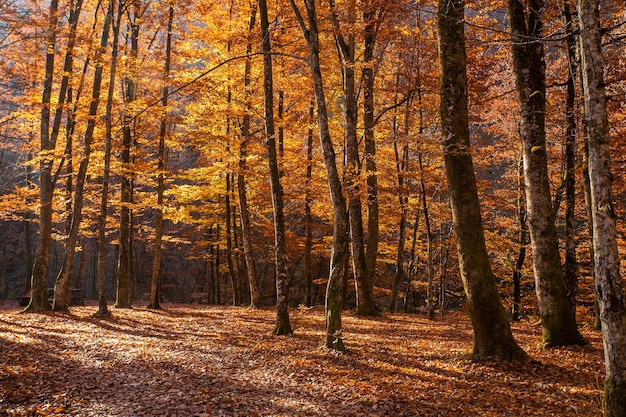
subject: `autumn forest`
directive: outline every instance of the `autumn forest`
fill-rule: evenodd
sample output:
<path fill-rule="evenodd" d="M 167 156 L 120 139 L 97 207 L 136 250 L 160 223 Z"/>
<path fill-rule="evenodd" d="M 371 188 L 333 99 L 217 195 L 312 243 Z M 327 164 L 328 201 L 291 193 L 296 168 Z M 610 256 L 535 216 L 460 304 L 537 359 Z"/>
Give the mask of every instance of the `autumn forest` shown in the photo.
<path fill-rule="evenodd" d="M 626 4 L 621 0 L 476 0 L 271 0 L 180 2 L 157 0 L 0 0 L 0 355 L 0 415 L 315 415 L 585 415 L 626 416 L 626 301 L 619 261 L 626 256 Z"/>

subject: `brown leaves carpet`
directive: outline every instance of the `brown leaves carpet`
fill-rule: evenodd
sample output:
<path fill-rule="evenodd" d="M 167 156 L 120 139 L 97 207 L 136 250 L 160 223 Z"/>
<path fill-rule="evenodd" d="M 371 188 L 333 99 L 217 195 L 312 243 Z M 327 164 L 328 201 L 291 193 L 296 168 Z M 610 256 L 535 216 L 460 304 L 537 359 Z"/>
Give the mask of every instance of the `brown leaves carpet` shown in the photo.
<path fill-rule="evenodd" d="M 323 309 L 294 309 L 291 314 L 295 335 L 284 337 L 271 336 L 275 315 L 274 310 L 192 305 L 166 305 L 163 311 L 113 309 L 111 318 L 101 319 L 92 317 L 97 308 L 92 306 L 72 308 L 71 314 L 19 314 L 16 307 L 5 305 L 0 311 L 0 416 L 595 416 L 601 414 L 601 389 L 603 381 L 603 357 L 600 335 L 583 322 L 582 332 L 590 342 L 590 346 L 540 350 L 540 328 L 528 320 L 513 325 L 515 336 L 532 360 L 521 362 L 490 361 L 474 363 L 466 359 L 472 339 L 470 322 L 463 312 L 453 312 L 432 322 L 419 315 L 390 314 L 377 318 L 357 318 L 347 313 L 344 317 L 344 338 L 350 354 L 340 355 L 320 349 L 324 326 Z"/>

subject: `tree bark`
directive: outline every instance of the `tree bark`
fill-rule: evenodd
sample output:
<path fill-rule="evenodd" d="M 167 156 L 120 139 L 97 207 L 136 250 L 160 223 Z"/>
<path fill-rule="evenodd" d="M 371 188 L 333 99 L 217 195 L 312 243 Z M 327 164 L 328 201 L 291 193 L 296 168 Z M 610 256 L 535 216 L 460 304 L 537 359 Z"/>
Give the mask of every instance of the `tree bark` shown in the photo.
<path fill-rule="evenodd" d="M 449 188 L 454 223 L 457 236 L 457 246 L 460 270 L 467 298 L 469 311 L 474 331 L 473 356 L 477 359 L 495 356 L 505 359 L 524 358 L 525 354 L 514 340 L 505 312 L 500 300 L 486 248 L 482 224 L 469 138 L 465 40 L 463 23 L 464 13 L 464 0 L 439 0 L 438 21 L 439 37 L 438 41 L 441 72 L 441 102 L 440 107 L 445 165 Z"/>
<path fill-rule="evenodd" d="M 52 238 L 52 220 L 54 187 L 52 175 L 53 160 L 52 155 L 46 155 L 53 152 L 56 144 L 50 138 L 50 114 L 53 82 L 56 41 L 56 34 L 58 27 L 58 0 L 50 0 L 48 24 L 46 35 L 47 48 L 45 65 L 44 86 L 42 96 L 42 105 L 40 125 L 40 154 L 39 172 L 40 192 L 39 239 L 32 271 L 31 286 L 31 300 L 23 312 L 39 312 L 49 310 L 51 307 L 47 297 L 47 281 L 49 257 Z"/>
<path fill-rule="evenodd" d="M 127 63 L 129 74 L 122 81 L 124 104 L 124 110 L 122 130 L 122 150 L 121 154 L 122 172 L 120 180 L 120 207 L 118 260 L 116 277 L 117 285 L 117 303 L 127 305 L 132 304 L 132 291 L 125 290 L 133 288 L 132 271 L 132 212 L 131 205 L 133 201 L 133 177 L 131 164 L 132 160 L 131 152 L 133 141 L 133 116 L 131 107 L 136 98 L 136 85 L 134 80 L 138 55 L 139 24 L 141 17 L 141 1 L 137 0 L 133 6 L 133 19 L 131 23 L 131 38 L 130 59 Z"/>
<path fill-rule="evenodd" d="M 310 307 L 313 303 L 312 284 L 313 286 L 312 267 L 312 248 L 313 236 L 312 225 L 313 221 L 311 208 L 312 198 L 311 188 L 313 167 L 313 126 L 315 113 L 315 105 L 312 101 L 309 108 L 309 129 L 307 135 L 306 146 L 307 161 L 305 183 L 305 214 L 304 218 L 305 226 L 304 272 L 305 284 L 305 297 L 304 304 Z"/>
<path fill-rule="evenodd" d="M 270 35 L 267 5 L 266 0 L 259 0 L 259 10 L 260 16 L 263 57 L 265 130 L 273 208 L 275 240 L 277 311 L 276 325 L 273 334 L 280 335 L 289 334 L 293 332 L 289 319 L 288 303 L 289 283 L 287 271 L 287 256 L 284 213 L 283 211 L 284 199 L 278 163 L 274 122 L 273 85 L 273 76 Z"/>
<path fill-rule="evenodd" d="M 325 309 L 326 313 L 326 329 L 325 346 L 329 349 L 345 352 L 346 348 L 343 342 L 341 313 L 343 306 L 343 283 L 349 255 L 349 221 L 343 189 L 336 163 L 335 153 L 329 127 L 325 95 L 319 55 L 319 35 L 315 0 L 305 0 L 307 22 L 305 22 L 294 0 L 289 0 L 308 46 L 308 63 L 311 71 L 318 113 L 318 127 L 333 211 L 333 238 L 329 278 L 326 293 Z"/>
<path fill-rule="evenodd" d="M 523 162 L 520 158 L 518 165 L 518 180 L 517 211 L 519 228 L 518 241 L 518 253 L 513 273 L 513 293 L 512 316 L 512 321 L 519 321 L 521 314 L 521 288 L 522 270 L 526 257 L 526 247 L 528 243 L 528 231 L 524 184 Z"/>
<path fill-rule="evenodd" d="M 374 56 L 374 50 L 379 25 L 375 20 L 376 14 L 372 5 L 364 1 L 365 9 L 363 13 L 364 28 L 363 35 L 363 68 L 362 72 L 363 88 L 363 118 L 364 140 L 364 162 L 367 190 L 367 227 L 366 266 L 372 286 L 376 277 L 376 267 L 378 251 L 379 227 L 378 179 L 376 157 L 374 102 L 374 86 L 375 78 L 374 67 L 375 63 Z"/>
<path fill-rule="evenodd" d="M 330 1 L 331 14 L 339 56 L 342 62 L 342 71 L 344 102 L 344 128 L 345 162 L 344 177 L 349 221 L 352 261 L 356 293 L 356 315 L 378 315 L 379 313 L 373 298 L 373 287 L 365 255 L 365 240 L 362 216 L 362 210 L 360 186 L 360 162 L 357 137 L 357 101 L 355 83 L 355 43 L 353 34 L 342 35 L 338 19 L 336 15 L 334 1 Z M 349 13 L 352 17 L 356 11 L 353 6 Z"/>
<path fill-rule="evenodd" d="M 599 12 L 599 0 L 578 0 L 581 49 L 581 62 L 585 95 L 584 99 L 585 119 L 588 137 L 589 159 L 589 170 L 592 210 L 595 277 L 594 284 L 599 307 L 605 358 L 604 415 L 608 417 L 626 416 L 626 302 L 623 283 L 620 272 L 615 213 L 613 208 L 610 142 L 604 75 L 604 63 L 601 48 L 601 30 Z"/>
<path fill-rule="evenodd" d="M 565 199 L 566 203 L 565 224 L 565 255 L 564 276 L 569 301 L 574 315 L 576 315 L 576 300 L 578 281 L 578 266 L 576 252 L 577 248 L 575 222 L 576 187 L 575 170 L 577 125 L 576 120 L 576 67 L 577 63 L 575 30 L 569 4 L 566 0 L 561 8 L 565 26 L 568 61 L 567 97 L 565 113 L 567 127 L 564 150 L 565 164 Z"/>
<path fill-rule="evenodd" d="M 400 285 L 405 276 L 404 267 L 404 258 L 406 235 L 406 226 L 408 198 L 405 194 L 405 183 L 404 174 L 408 167 L 408 163 L 409 143 L 407 139 L 408 132 L 405 132 L 405 137 L 402 155 L 400 153 L 398 146 L 398 141 L 399 133 L 397 115 L 397 109 L 394 108 L 393 126 L 392 130 L 393 138 L 393 147 L 395 159 L 397 183 L 398 189 L 398 202 L 400 206 L 400 218 L 398 226 L 398 238 L 396 258 L 396 265 L 392 287 L 389 308 L 390 312 L 397 312 L 397 299 Z M 394 107 L 397 107 L 398 101 L 398 90 L 400 82 L 400 75 L 396 75 L 396 93 L 394 97 Z"/>
<path fill-rule="evenodd" d="M 70 303 L 70 289 L 72 268 L 79 231 L 81 219 L 80 212 L 82 208 L 82 190 L 77 194 L 73 206 L 71 202 L 71 194 L 72 174 L 68 175 L 68 191 L 69 195 L 67 208 L 71 214 L 69 217 L 64 257 L 61 269 L 56 279 L 54 291 L 54 295 L 53 310 L 60 311 L 67 311 Z M 83 1 L 79 0 L 74 6 L 70 14 L 70 30 L 64 65 L 64 74 L 61 83 L 59 95 L 59 101 L 54 121 L 52 134 L 56 141 L 60 124 L 62 112 L 62 104 L 65 100 L 65 96 L 68 89 L 69 80 L 73 65 L 73 54 L 76 38 L 76 29 Z M 66 152 L 67 166 L 69 171 L 71 165 L 71 155 Z M 89 145 L 86 140 L 85 145 L 85 158 L 89 159 Z M 67 151 L 71 153 L 71 135 L 65 146 L 70 147 Z"/>
<path fill-rule="evenodd" d="M 251 102 L 250 90 L 251 78 L 251 66 L 252 62 L 250 57 L 246 58 L 244 77 L 244 87 L 246 96 L 246 100 L 245 104 L 246 108 L 242 122 L 242 127 L 239 151 L 239 164 L 237 178 L 237 185 L 244 254 L 247 267 L 248 279 L 250 291 L 252 307 L 259 307 L 262 303 L 262 295 L 260 290 L 254 257 L 254 253 L 252 237 L 252 232 L 249 207 L 247 202 L 246 181 L 245 177 L 247 169 L 247 148 L 250 137 L 250 124 Z M 257 8 L 255 3 L 251 3 L 250 21 L 248 29 L 250 38 L 246 47 L 246 55 L 250 54 L 252 50 L 252 33 L 255 23 Z"/>
<path fill-rule="evenodd" d="M 169 1 L 166 46 L 166 53 L 164 66 L 163 79 L 164 84 L 161 103 L 163 107 L 159 133 L 158 156 L 158 162 L 156 222 L 155 227 L 154 250 L 154 256 L 152 272 L 151 291 L 151 299 L 148 308 L 153 309 L 160 309 L 160 289 L 163 227 L 163 211 L 165 184 L 165 140 L 167 132 L 167 111 L 169 91 L 169 82 L 172 51 L 172 37 L 174 13 L 174 1 Z"/>
<path fill-rule="evenodd" d="M 546 98 L 545 75 L 545 61 L 542 37 L 543 33 L 541 15 L 545 6 L 543 0 L 529 0 L 527 6 L 516 0 L 508 0 L 512 43 L 514 69 L 521 113 L 520 132 L 522 139 L 526 196 L 536 290 L 543 333 L 543 342 L 546 347 L 584 343 L 584 339 L 578 331 L 575 317 L 568 298 L 562 270 L 548 176 L 545 127 L 545 110 Z"/>

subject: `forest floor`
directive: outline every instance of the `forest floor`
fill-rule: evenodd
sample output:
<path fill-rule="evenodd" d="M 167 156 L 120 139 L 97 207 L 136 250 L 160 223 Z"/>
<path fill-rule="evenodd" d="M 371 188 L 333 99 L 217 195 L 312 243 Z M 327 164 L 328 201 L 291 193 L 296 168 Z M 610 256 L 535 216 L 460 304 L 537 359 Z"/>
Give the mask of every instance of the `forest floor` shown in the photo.
<path fill-rule="evenodd" d="M 466 359 L 472 345 L 471 324 L 461 310 L 430 321 L 422 315 L 388 314 L 375 318 L 357 318 L 347 312 L 344 317 L 344 339 L 350 353 L 342 355 L 320 349 L 324 326 L 323 308 L 291 310 L 294 335 L 283 337 L 271 336 L 275 317 L 274 310 L 198 305 L 165 305 L 163 311 L 113 309 L 111 318 L 93 318 L 96 306 L 73 307 L 70 314 L 18 314 L 17 305 L 0 305 L 0 416 L 399 416 L 601 416 L 603 357 L 600 334 L 584 321 L 580 329 L 591 345 L 543 350 L 540 343 L 541 330 L 533 317 L 512 325 L 516 339 L 532 359 L 520 362 L 490 361 L 474 363 Z"/>

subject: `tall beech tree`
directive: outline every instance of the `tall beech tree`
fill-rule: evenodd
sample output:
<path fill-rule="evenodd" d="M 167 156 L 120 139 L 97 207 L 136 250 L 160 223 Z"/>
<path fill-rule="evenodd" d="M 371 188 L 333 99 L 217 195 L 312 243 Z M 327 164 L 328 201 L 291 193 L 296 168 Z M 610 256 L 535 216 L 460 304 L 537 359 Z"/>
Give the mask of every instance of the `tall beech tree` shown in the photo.
<path fill-rule="evenodd" d="M 254 257 L 251 222 L 246 189 L 246 179 L 248 144 L 251 138 L 251 113 L 252 109 L 251 96 L 251 83 L 252 57 L 248 56 L 245 61 L 244 80 L 245 109 L 241 124 L 241 134 L 239 146 L 239 162 L 237 176 L 237 193 L 239 204 L 239 210 L 241 225 L 241 231 L 244 255 L 247 268 L 251 306 L 258 307 L 262 304 L 262 295 L 260 290 Z M 255 2 L 251 2 L 250 7 L 250 19 L 248 29 L 248 42 L 246 46 L 246 55 L 250 55 L 252 51 L 253 30 L 255 25 L 257 10 L 257 6 Z"/>
<path fill-rule="evenodd" d="M 166 147 L 165 142 L 167 131 L 168 116 L 167 118 L 169 90 L 169 83 L 172 55 L 172 39 L 174 12 L 174 1 L 169 1 L 167 25 L 165 58 L 163 74 L 162 105 L 162 111 L 160 123 L 158 139 L 157 172 L 157 203 L 155 221 L 154 252 L 151 280 L 151 285 L 150 300 L 148 308 L 153 309 L 160 309 L 160 282 L 162 255 L 162 251 L 164 198 L 165 188 L 165 159 L 166 155 L 165 151 Z"/>
<path fill-rule="evenodd" d="M 270 181 L 274 219 L 275 251 L 277 311 L 277 316 L 274 334 L 281 335 L 292 333 L 292 329 L 289 321 L 288 302 L 289 281 L 288 281 L 286 240 L 284 210 L 284 198 L 278 163 L 275 131 L 273 94 L 274 96 L 271 44 L 267 4 L 265 0 L 259 0 L 259 8 L 263 57 L 263 77 L 265 129 Z"/>
<path fill-rule="evenodd" d="M 54 184 L 52 171 L 54 160 L 53 155 L 56 145 L 54 139 L 50 134 L 51 103 L 53 86 L 56 39 L 58 24 L 58 14 L 59 4 L 58 0 L 50 0 L 48 23 L 46 30 L 46 48 L 45 71 L 41 104 L 40 129 L 39 195 L 39 239 L 32 271 L 31 286 L 31 299 L 25 311 L 33 312 L 48 311 L 51 307 L 47 297 L 47 281 L 49 257 L 52 240 L 52 223 Z"/>
<path fill-rule="evenodd" d="M 344 352 L 346 348 L 343 342 L 341 313 L 344 302 L 344 283 L 349 253 L 349 221 L 343 188 L 336 162 L 335 152 L 329 126 L 328 114 L 320 61 L 318 21 L 315 0 L 304 0 L 306 22 L 294 0 L 289 0 L 308 47 L 308 62 L 312 77 L 317 107 L 317 117 L 320 140 L 333 210 L 333 239 L 329 277 L 326 292 L 325 308 L 326 312 L 326 331 L 325 344 L 326 348 Z"/>
<path fill-rule="evenodd" d="M 136 83 L 139 47 L 139 39 L 142 1 L 134 0 L 128 12 L 130 20 L 130 50 L 129 59 L 125 59 L 126 73 L 122 80 L 122 85 L 124 105 L 122 127 L 121 171 L 120 180 L 120 199 L 118 260 L 116 273 L 117 289 L 116 297 L 118 304 L 132 305 L 132 293 L 131 289 L 132 275 L 132 210 L 130 206 L 133 200 L 133 174 L 131 170 L 133 135 L 133 127 L 134 121 L 132 111 L 132 105 L 137 98 Z"/>
<path fill-rule="evenodd" d="M 72 263 L 74 259 L 76 245 L 78 238 L 80 223 L 80 211 L 82 208 L 82 189 L 80 195 L 75 196 L 79 199 L 78 203 L 71 204 L 71 194 L 68 199 L 69 209 L 74 209 L 74 213 L 69 217 L 69 222 L 68 235 L 66 239 L 65 250 L 62 266 L 55 282 L 53 309 L 64 311 L 68 309 L 70 302 L 70 285 L 72 269 Z M 68 43 L 65 56 L 63 77 L 61 83 L 59 97 L 59 103 L 65 99 L 64 96 L 68 90 L 69 79 L 73 69 L 73 64 L 74 48 L 76 41 L 76 32 L 83 0 L 79 0 L 74 4 L 69 16 L 70 31 L 68 37 Z M 58 135 L 59 126 L 63 107 L 58 104 L 53 125 L 53 136 Z M 67 149 L 66 154 L 68 169 L 71 172 L 71 149 Z M 71 134 L 66 142 L 66 147 L 71 146 Z M 68 183 L 67 192 L 71 193 L 71 184 L 72 183 Z M 71 174 L 68 177 L 68 181 L 71 181 Z M 75 210 L 79 211 L 78 216 Z M 68 114 L 68 119 L 72 118 Z"/>
<path fill-rule="evenodd" d="M 604 61 L 601 47 L 600 4 L 599 0 L 578 0 L 581 60 L 584 90 L 585 121 L 588 138 L 588 164 L 590 183 L 593 231 L 594 266 L 595 270 L 594 287 L 599 307 L 601 326 L 605 357 L 604 415 L 608 417 L 626 416 L 626 301 L 623 282 L 620 272 L 620 260 L 617 243 L 616 217 L 613 207 L 610 138 L 604 75 Z"/>
<path fill-rule="evenodd" d="M 439 0 L 437 21 L 439 33 L 438 38 L 441 73 L 441 99 L 440 108 L 445 166 L 447 176 L 454 223 L 457 236 L 457 246 L 460 270 L 467 298 L 468 306 L 474 331 L 474 344 L 472 354 L 477 359 L 495 356 L 505 359 L 513 359 L 522 358 L 526 356 L 514 339 L 503 307 L 501 303 L 486 247 L 470 146 L 468 122 L 468 102 L 464 22 L 464 0 Z"/>
<path fill-rule="evenodd" d="M 97 225 L 98 258 L 97 263 L 97 272 L 99 292 L 99 303 L 98 316 L 109 315 L 106 298 L 106 259 L 108 244 L 106 237 L 106 220 L 108 208 L 108 194 L 110 178 L 110 165 L 112 146 L 112 136 L 113 132 L 112 117 L 113 95 L 116 77 L 118 47 L 119 43 L 119 30 L 123 7 L 122 0 L 118 3 L 114 0 L 109 0 L 109 4 L 100 47 L 103 53 L 107 45 L 110 28 L 113 27 L 113 42 L 111 54 L 111 64 L 109 78 L 108 96 L 106 104 L 103 173 L 102 171 L 100 204 Z M 118 7 L 117 16 L 114 23 L 115 7 L 116 3 Z M 95 110 L 92 118 L 95 124 Z M 102 80 L 98 80 L 98 89 Z M 95 92 L 95 81 L 94 83 L 94 94 Z M 101 74 L 98 78 L 102 79 Z"/>
<path fill-rule="evenodd" d="M 545 8 L 544 0 L 528 0 L 524 2 L 517 0 L 507 0 L 510 21 L 513 61 L 520 112 L 520 134 L 522 138 L 522 147 L 528 222 L 531 240 L 534 275 L 543 335 L 544 346 L 572 345 L 584 343 L 584 339 L 578 331 L 574 311 L 569 301 L 561 264 L 555 220 L 550 191 L 546 146 L 545 116 L 546 106 L 546 85 L 542 14 Z"/>
<path fill-rule="evenodd" d="M 362 13 L 363 25 L 363 55 L 362 78 L 363 104 L 363 131 L 364 153 L 364 169 L 366 178 L 367 192 L 367 244 L 365 253 L 367 270 L 369 275 L 369 280 L 372 286 L 375 279 L 378 254 L 379 236 L 379 209 L 378 186 L 378 170 L 376 161 L 375 120 L 375 69 L 376 61 L 374 54 L 380 23 L 386 7 L 385 2 L 377 2 L 367 1 L 361 3 L 363 9 Z"/>
<path fill-rule="evenodd" d="M 576 180 L 575 176 L 576 154 L 576 140 L 578 131 L 576 117 L 576 101 L 577 97 L 576 90 L 576 79 L 578 74 L 577 65 L 576 42 L 576 29 L 568 1 L 564 1 L 561 10 L 566 36 L 567 57 L 568 69 L 566 86 L 567 94 L 565 110 L 566 126 L 564 149 L 565 167 L 563 176 L 565 184 L 565 255 L 564 276 L 567 289 L 567 294 L 575 315 L 578 281 L 578 273 L 576 231 L 576 217 L 575 213 L 576 199 Z"/>
<path fill-rule="evenodd" d="M 356 291 L 356 315 L 377 315 L 378 311 L 374 302 L 372 281 L 365 255 L 365 239 L 362 215 L 362 210 L 360 186 L 360 159 L 357 136 L 357 119 L 358 115 L 355 62 L 355 36 L 349 31 L 343 35 L 336 9 L 335 2 L 331 0 L 329 4 L 335 39 L 338 49 L 339 57 L 342 63 L 343 94 L 345 163 L 344 178 L 349 219 L 352 262 L 352 266 Z M 348 26 L 353 27 L 355 23 L 356 5 L 353 1 L 345 12 L 349 18 Z"/>

